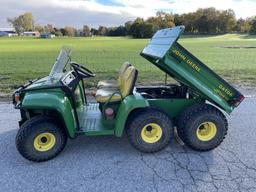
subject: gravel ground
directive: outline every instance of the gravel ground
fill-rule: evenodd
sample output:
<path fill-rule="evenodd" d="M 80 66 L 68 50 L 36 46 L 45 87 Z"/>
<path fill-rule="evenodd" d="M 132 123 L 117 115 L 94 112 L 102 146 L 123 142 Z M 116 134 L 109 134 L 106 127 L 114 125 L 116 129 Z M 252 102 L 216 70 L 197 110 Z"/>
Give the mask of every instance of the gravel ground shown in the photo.
<path fill-rule="evenodd" d="M 90 138 L 80 137 L 75 140 L 70 140 L 62 153 L 57 157 L 50 161 L 42 163 L 36 163 L 30 162 L 22 158 L 18 153 L 15 147 L 15 136 L 18 128 L 19 112 L 13 109 L 11 104 L 5 103 L 0 103 L 0 187 L 0 191 L 34 191 L 94 191 L 133 191 L 151 191 L 186 191 L 190 192 L 197 191 L 210 192 L 219 191 L 223 192 L 230 191 L 256 191 L 256 113 L 255 109 L 256 105 L 256 97 L 252 96 L 246 98 L 239 108 L 232 113 L 228 118 L 229 122 L 229 132 L 225 140 L 220 147 L 212 151 L 201 153 L 193 151 L 178 142 L 178 139 L 174 139 L 166 149 L 156 154 L 143 154 L 132 148 L 125 137 L 121 138 L 107 137 L 96 137 Z"/>

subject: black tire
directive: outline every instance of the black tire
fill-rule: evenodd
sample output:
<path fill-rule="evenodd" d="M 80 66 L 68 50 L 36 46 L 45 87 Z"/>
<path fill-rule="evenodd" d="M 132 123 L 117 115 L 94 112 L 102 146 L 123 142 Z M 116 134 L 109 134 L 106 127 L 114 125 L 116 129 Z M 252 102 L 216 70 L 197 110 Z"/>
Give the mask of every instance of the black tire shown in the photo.
<path fill-rule="evenodd" d="M 127 132 L 128 138 L 131 144 L 137 149 L 142 152 L 149 153 L 151 153 L 159 151 L 166 147 L 169 143 L 173 134 L 173 127 L 171 121 L 168 116 L 161 112 L 156 110 L 150 109 L 149 110 L 145 110 L 138 112 L 134 112 L 137 114 L 133 114 L 133 117 L 129 119 L 129 121 L 127 125 Z M 154 143 L 150 143 L 142 138 L 142 132 L 143 130 L 147 132 L 148 132 L 147 128 L 148 129 L 151 129 L 150 133 L 155 129 L 155 125 L 158 130 L 161 129 L 161 136 L 154 136 L 153 140 L 149 142 L 153 142 Z"/>
<path fill-rule="evenodd" d="M 228 123 L 226 118 L 220 110 L 209 104 L 201 103 L 192 106 L 185 110 L 180 116 L 178 120 L 178 124 L 177 131 L 179 136 L 184 143 L 191 148 L 197 151 L 207 151 L 215 148 L 221 144 L 225 137 L 227 133 L 228 129 Z M 216 131 L 213 132 L 208 139 L 203 139 L 199 137 L 203 137 L 198 135 L 197 131 L 200 131 L 202 125 L 209 124 L 214 125 L 213 127 Z"/>
<path fill-rule="evenodd" d="M 18 131 L 16 138 L 16 147 L 20 154 L 25 158 L 31 161 L 40 162 L 49 160 L 57 156 L 64 148 L 66 144 L 67 140 L 67 136 L 63 128 L 54 120 L 48 117 L 44 116 L 36 116 L 25 122 Z M 42 150 L 40 145 L 35 145 L 35 141 L 49 143 L 46 149 L 42 148 Z M 45 134 L 50 137 L 47 142 L 47 137 L 42 136 Z M 55 140 L 50 143 L 50 139 Z M 42 137 L 39 137 L 41 133 Z"/>

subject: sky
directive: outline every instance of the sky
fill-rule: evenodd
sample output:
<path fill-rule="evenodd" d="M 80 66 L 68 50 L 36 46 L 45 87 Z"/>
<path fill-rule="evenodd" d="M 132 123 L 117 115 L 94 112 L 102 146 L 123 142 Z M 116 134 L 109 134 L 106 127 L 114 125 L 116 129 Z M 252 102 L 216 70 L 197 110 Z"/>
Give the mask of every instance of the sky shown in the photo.
<path fill-rule="evenodd" d="M 126 21 L 133 20 L 137 17 L 148 18 L 146 17 L 154 16 L 157 11 L 163 11 L 175 13 L 186 13 L 195 11 L 199 8 L 214 7 L 221 10 L 228 9 L 234 9 L 237 18 L 244 18 L 256 15 L 256 0 L 0 0 L 0 27 L 10 27 L 6 20 L 7 17 L 14 17 L 28 11 L 32 12 L 35 18 L 36 24 L 44 25 L 47 24 L 53 24 L 54 26 L 61 27 L 68 26 L 81 27 L 86 24 L 93 27 L 98 27 L 99 25 L 110 26 L 117 26 L 125 23 Z"/>

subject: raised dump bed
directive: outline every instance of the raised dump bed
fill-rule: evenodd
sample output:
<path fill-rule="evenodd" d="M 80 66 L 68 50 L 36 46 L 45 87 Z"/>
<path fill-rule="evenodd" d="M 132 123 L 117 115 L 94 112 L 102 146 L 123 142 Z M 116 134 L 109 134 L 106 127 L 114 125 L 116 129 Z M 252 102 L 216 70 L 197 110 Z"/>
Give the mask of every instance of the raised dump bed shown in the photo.
<path fill-rule="evenodd" d="M 155 65 L 168 74 L 176 80 L 182 84 L 186 85 L 195 92 L 202 97 L 223 109 L 228 113 L 231 113 L 235 107 L 236 107 L 241 103 L 244 98 L 242 94 L 218 75 L 192 54 L 177 42 L 180 36 L 184 32 L 185 26 L 179 26 L 177 27 L 160 30 L 155 34 L 147 46 L 142 50 L 141 55 Z"/>

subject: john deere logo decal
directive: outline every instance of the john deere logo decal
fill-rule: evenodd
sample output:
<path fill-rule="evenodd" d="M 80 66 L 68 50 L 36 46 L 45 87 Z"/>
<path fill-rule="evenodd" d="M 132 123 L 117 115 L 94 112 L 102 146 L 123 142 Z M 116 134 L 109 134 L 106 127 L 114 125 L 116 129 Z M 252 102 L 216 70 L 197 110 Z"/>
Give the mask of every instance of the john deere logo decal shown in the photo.
<path fill-rule="evenodd" d="M 187 57 L 179 51 L 177 49 L 173 49 L 171 50 L 174 55 L 178 57 L 191 67 L 196 71 L 200 73 L 201 72 L 201 68 L 195 63 L 189 59 L 187 59 Z"/>

